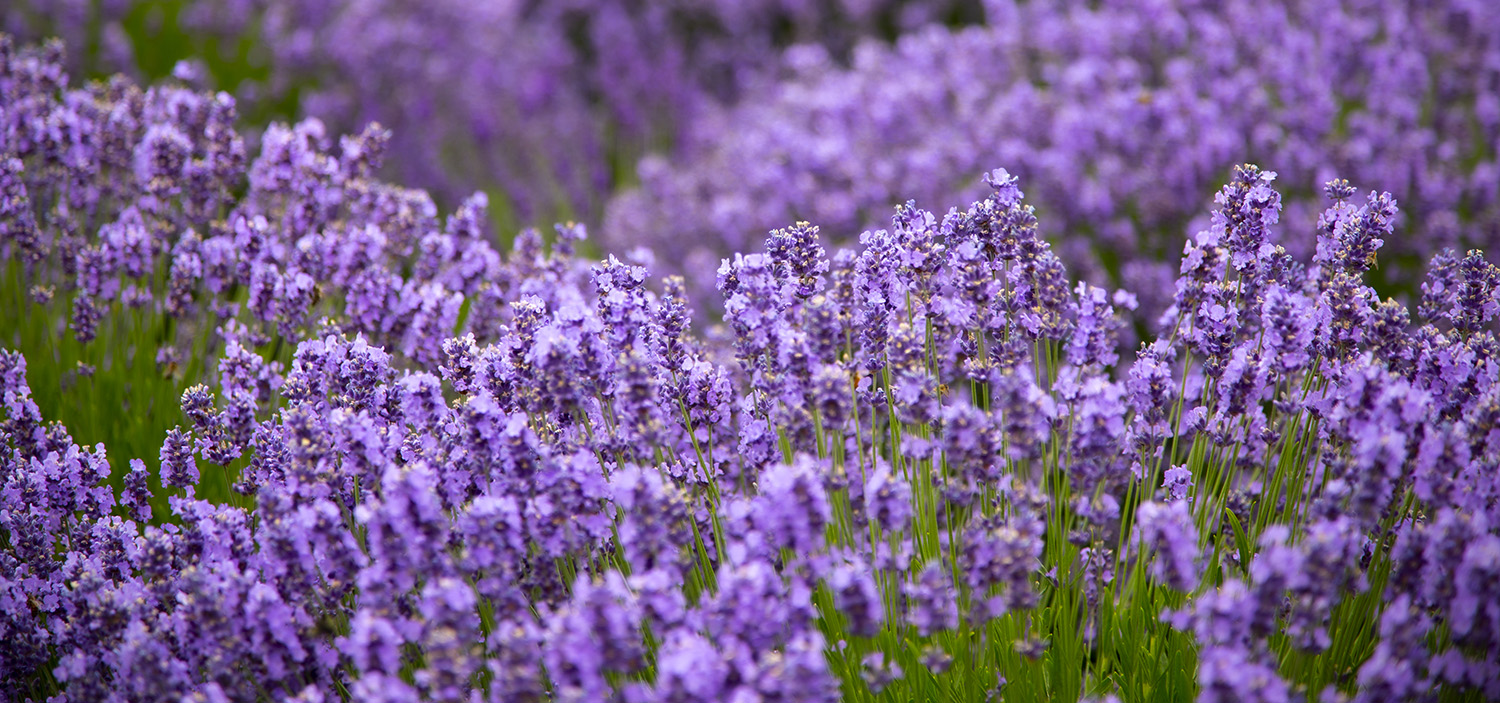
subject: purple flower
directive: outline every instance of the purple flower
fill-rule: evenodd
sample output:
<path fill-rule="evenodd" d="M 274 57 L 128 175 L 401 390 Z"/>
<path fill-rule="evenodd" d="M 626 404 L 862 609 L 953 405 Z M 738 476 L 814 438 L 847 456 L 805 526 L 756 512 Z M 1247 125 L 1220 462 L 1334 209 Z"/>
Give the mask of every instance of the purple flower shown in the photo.
<path fill-rule="evenodd" d="M 199 472 L 194 459 L 194 447 L 191 441 L 191 436 L 175 428 L 168 432 L 160 451 L 160 479 L 163 486 L 169 488 L 189 488 L 197 485 L 200 479 Z"/>
<path fill-rule="evenodd" d="M 666 277 L 662 282 L 663 291 L 652 314 L 656 332 L 652 339 L 652 352 L 670 372 L 677 373 L 683 369 L 689 345 L 688 333 L 690 316 L 685 291 L 685 283 L 682 277 Z"/>
<path fill-rule="evenodd" d="M 680 488 L 665 481 L 656 469 L 628 466 L 612 475 L 610 480 L 614 503 L 622 514 L 617 529 L 619 545 L 634 571 L 640 572 L 681 563 L 683 547 L 691 541 L 690 504 Z"/>
<path fill-rule="evenodd" d="M 696 633 L 675 631 L 667 636 L 657 653 L 657 669 L 655 692 L 660 700 L 671 703 L 691 703 L 723 700 L 730 668 L 725 656 L 718 651 L 710 640 Z"/>
<path fill-rule="evenodd" d="M 1500 593 L 1496 593 L 1500 580 L 1500 538 L 1492 533 L 1477 538 L 1465 548 L 1462 559 L 1454 571 L 1454 600 L 1449 616 L 1455 642 L 1485 650 L 1491 650 L 1500 644 Z"/>
<path fill-rule="evenodd" d="M 1471 250 L 1455 264 L 1448 264 L 1454 270 L 1448 277 L 1455 279 L 1446 284 L 1429 278 L 1429 283 L 1423 285 L 1424 295 L 1423 303 L 1440 311 L 1456 329 L 1471 334 L 1482 330 L 1500 310 L 1500 269 L 1485 260 L 1482 251 Z M 1439 259 L 1434 259 L 1434 275 L 1442 277 L 1439 267 Z"/>
<path fill-rule="evenodd" d="M 489 671 L 493 677 L 490 684 L 490 701 L 544 701 L 544 686 L 540 642 L 543 634 L 528 613 L 520 619 L 497 621 L 488 640 Z"/>
<path fill-rule="evenodd" d="M 525 597 L 517 588 L 518 572 L 524 565 L 527 547 L 522 516 L 518 501 L 512 496 L 485 495 L 475 499 L 456 518 L 454 527 L 465 545 L 461 566 L 476 582 L 476 590 L 502 612 L 524 607 Z"/>
<path fill-rule="evenodd" d="M 1251 574 L 1259 603 L 1257 607 L 1263 618 L 1269 618 L 1283 609 L 1283 594 L 1289 593 L 1290 611 L 1286 618 L 1285 630 L 1297 647 L 1310 652 L 1320 652 L 1332 644 L 1325 625 L 1342 594 L 1359 592 L 1365 589 L 1360 563 L 1364 542 L 1354 522 L 1345 517 L 1329 521 L 1320 521 L 1311 525 L 1303 542 L 1295 546 L 1288 544 L 1289 533 L 1283 526 L 1272 526 L 1261 536 L 1261 550 L 1251 565 Z M 1267 629 L 1269 622 L 1262 622 L 1261 629 Z"/>
<path fill-rule="evenodd" d="M 1167 421 L 1173 399 L 1177 392 L 1170 363 L 1175 355 L 1175 349 L 1159 341 L 1150 345 L 1143 345 L 1125 380 L 1126 397 L 1134 416 L 1131 427 L 1132 441 L 1143 451 L 1154 448 L 1155 444 L 1165 437 L 1168 430 Z"/>
<path fill-rule="evenodd" d="M 964 574 L 965 583 L 972 592 L 973 617 L 980 620 L 996 618 L 1011 610 L 1024 610 L 1035 605 L 1037 597 L 1030 578 L 1039 569 L 1043 545 L 1038 535 L 1028 534 L 1009 524 L 990 527 L 973 524 L 966 533 L 959 562 Z M 1001 590 L 1000 595 L 991 595 L 992 590 Z"/>
<path fill-rule="evenodd" d="M 754 523 L 775 549 L 790 549 L 798 555 L 810 555 L 823 550 L 824 530 L 831 518 L 831 510 L 821 477 L 822 466 L 820 461 L 806 455 L 799 455 L 789 464 L 778 464 L 767 468 L 760 477 L 753 518 Z"/>
<path fill-rule="evenodd" d="M 365 527 L 365 545 L 371 561 L 358 577 L 362 601 L 369 603 L 387 602 L 398 594 L 410 592 L 419 581 L 452 573 L 452 557 L 446 550 L 452 526 L 436 494 L 436 477 L 432 468 L 419 463 L 409 466 L 388 465 L 381 480 L 379 497 L 371 497 L 356 509 L 355 518 Z"/>
<path fill-rule="evenodd" d="M 416 703 L 423 699 L 419 692 L 397 675 L 377 673 L 364 675 L 351 685 L 351 695 L 373 703 Z"/>
<path fill-rule="evenodd" d="M 0 434 L 7 438 L 23 456 L 32 456 L 45 438 L 40 410 L 32 399 L 30 389 L 27 383 L 26 360 L 20 353 L 0 348 L 0 408 L 5 412 L 0 418 Z"/>
<path fill-rule="evenodd" d="M 1253 278 L 1258 272 L 1260 262 L 1271 255 L 1271 227 L 1278 222 L 1282 205 L 1281 195 L 1270 186 L 1277 176 L 1275 171 L 1262 171 L 1251 163 L 1235 167 L 1231 183 L 1215 195 L 1215 202 L 1219 207 L 1214 210 L 1212 226 L 1221 230 L 1221 239 L 1229 254 L 1229 263 L 1237 272 L 1247 272 Z"/>
<path fill-rule="evenodd" d="M 1374 266 L 1377 251 L 1394 230 L 1394 220 L 1398 212 L 1395 199 L 1388 193 L 1375 194 L 1372 190 L 1366 204 L 1357 208 L 1338 198 L 1320 219 L 1320 234 L 1315 261 L 1348 273 L 1358 274 L 1369 270 Z"/>
<path fill-rule="evenodd" d="M 1055 400 L 1037 386 L 1030 369 L 1022 367 L 1014 369 L 994 369 L 989 378 L 992 412 L 999 411 L 1001 428 L 1008 441 L 1009 458 L 1014 459 L 1031 458 L 1047 438 L 1059 411 Z"/>
<path fill-rule="evenodd" d="M 1293 374 L 1309 364 L 1317 320 L 1311 302 L 1303 295 L 1289 291 L 1274 283 L 1266 288 L 1260 314 L 1265 331 L 1265 345 L 1270 351 L 1269 358 L 1273 360 L 1278 372 L 1282 374 Z"/>
<path fill-rule="evenodd" d="M 866 514 L 885 530 L 895 533 L 906 529 L 912 517 L 913 509 L 911 488 L 907 483 L 892 473 L 889 465 L 882 461 L 877 461 L 871 470 L 864 486 L 863 493 L 866 504 Z"/>
<path fill-rule="evenodd" d="M 811 297 L 816 290 L 821 287 L 819 277 L 829 271 L 829 263 L 824 257 L 824 250 L 818 239 L 818 228 L 806 222 L 799 222 L 792 227 L 773 231 L 767 241 L 767 252 L 775 263 L 779 278 L 794 286 L 796 298 L 803 299 Z"/>
<path fill-rule="evenodd" d="M 474 650 L 480 638 L 480 618 L 476 608 L 478 602 L 473 589 L 464 580 L 446 577 L 428 583 L 422 590 L 419 608 L 423 621 L 420 643 L 425 666 L 414 674 L 418 686 L 433 701 L 466 701 L 469 697 L 470 677 L 480 668 L 481 659 Z"/>
<path fill-rule="evenodd" d="M 1173 504 L 1186 501 L 1189 489 L 1193 486 L 1192 475 L 1185 465 L 1169 467 L 1164 473 L 1162 490 L 1168 503 Z"/>
<path fill-rule="evenodd" d="M 852 381 L 848 372 L 838 364 L 823 363 L 818 366 L 810 379 L 811 387 L 810 391 L 819 420 L 823 424 L 825 431 L 842 433 L 842 429 L 850 413 L 850 408 L 854 397 Z"/>
<path fill-rule="evenodd" d="M 39 261 L 47 253 L 39 232 L 23 175 L 25 165 L 19 158 L 6 154 L 0 156 L 0 241 L 15 247 L 31 262 Z"/>
<path fill-rule="evenodd" d="M 73 331 L 75 338 L 81 343 L 91 342 L 96 336 L 99 322 L 103 313 L 95 300 L 83 294 L 79 294 L 74 299 L 71 318 L 69 326 Z"/>
<path fill-rule="evenodd" d="M 1130 543 L 1141 548 L 1140 558 L 1145 559 L 1150 554 L 1148 569 L 1151 577 L 1165 586 L 1180 591 L 1194 591 L 1199 579 L 1198 561 L 1200 557 L 1197 532 L 1187 501 L 1177 500 L 1164 504 L 1148 501 L 1139 506 Z"/>
<path fill-rule="evenodd" d="M 149 475 L 144 463 L 139 459 L 131 459 L 130 464 L 130 469 L 125 478 L 125 484 L 120 503 L 129 511 L 129 516 L 138 522 L 145 523 L 151 519 L 152 511 L 150 503 L 151 493 L 148 483 Z"/>
<path fill-rule="evenodd" d="M 1109 301 L 1108 294 L 1104 289 L 1080 283 L 1074 291 L 1077 301 L 1077 317 L 1072 335 L 1067 346 L 1068 362 L 1076 366 L 1094 364 L 1106 368 L 1112 367 L 1118 359 L 1115 334 L 1122 325 Z"/>
<path fill-rule="evenodd" d="M 845 626 L 850 634 L 862 637 L 875 637 L 885 620 L 882 598 L 868 565 L 855 557 L 836 565 L 828 579 L 828 587 L 833 593 L 835 605 L 845 618 Z"/>
<path fill-rule="evenodd" d="M 153 124 L 146 131 L 145 135 L 135 149 L 134 167 L 136 180 L 149 192 L 160 197 L 169 196 L 182 176 L 193 150 L 192 142 L 173 124 Z"/>
<path fill-rule="evenodd" d="M 958 627 L 958 597 L 948 570 L 941 564 L 933 562 L 922 569 L 915 579 L 908 581 L 903 588 L 906 617 L 922 636 L 929 636 L 939 631 L 952 629 Z"/>
<path fill-rule="evenodd" d="M 398 673 L 402 665 L 401 648 L 405 641 L 394 623 L 377 615 L 373 611 L 362 609 L 355 615 L 350 624 L 350 633 L 340 639 L 340 647 L 345 655 L 350 657 L 357 668 L 367 675 L 372 672 Z"/>
<path fill-rule="evenodd" d="M 595 700 L 609 696 L 606 674 L 631 674 L 645 664 L 638 605 L 618 573 L 610 572 L 597 584 L 584 575 L 574 584 L 572 599 L 549 619 L 544 658 L 557 695 L 570 700 Z"/>
<path fill-rule="evenodd" d="M 1371 656 L 1360 668 L 1358 678 L 1360 691 L 1354 700 L 1364 702 L 1418 697 L 1431 691 L 1431 683 L 1427 676 L 1427 665 L 1431 657 L 1424 642 L 1432 621 L 1421 609 L 1415 606 L 1408 595 L 1403 594 L 1396 597 L 1386 608 L 1379 621 L 1380 642 Z"/>
<path fill-rule="evenodd" d="M 1220 10 L 1154 12 L 1144 26 L 1121 5 L 1070 12 L 1032 5 L 993 9 L 992 27 L 910 33 L 895 49 L 854 48 L 848 69 L 794 48 L 779 74 L 741 102 L 746 115 L 801 93 L 780 134 L 736 162 L 737 189 L 687 183 L 671 250 L 586 260 L 582 223 L 520 232 L 507 258 L 490 245 L 488 196 L 471 196 L 445 219 L 428 195 L 373 180 L 389 136 L 379 126 L 340 141 L 318 121 L 268 128 L 249 171 L 231 100 L 170 85 L 140 90 L 121 77 L 70 90 L 57 47 L 15 52 L 0 38 L 0 208 L 10 220 L 0 246 L 37 308 L 61 304 L 80 338 L 163 321 L 163 329 L 63 371 L 64 382 L 109 389 L 123 359 L 157 350 L 164 382 L 183 380 L 183 426 L 163 436 L 157 498 L 146 461 L 119 456 L 115 486 L 105 448 L 81 449 L 61 424 L 44 425 L 21 355 L 0 351 L 0 543 L 0 687 L 69 698 L 444 700 L 834 700 L 855 675 L 894 695 L 914 665 L 954 671 L 940 648 L 883 635 L 906 628 L 922 638 L 1003 617 L 1022 630 L 976 642 L 1025 666 L 1068 651 L 1039 607 L 1073 599 L 1082 641 L 1098 640 L 1107 598 L 1184 601 L 1164 618 L 1182 632 L 1159 641 L 1196 651 L 1199 695 L 1208 700 L 1308 697 L 1306 673 L 1279 663 L 1334 649 L 1351 613 L 1372 604 L 1379 622 L 1356 680 L 1371 696 L 1492 695 L 1499 635 L 1494 465 L 1500 440 L 1495 268 L 1477 253 L 1436 257 L 1416 330 L 1404 302 L 1378 299 L 1372 287 L 1403 281 L 1397 267 L 1371 268 L 1375 250 L 1415 253 L 1394 231 L 1394 197 L 1352 203 L 1353 187 L 1333 181 L 1318 235 L 1275 242 L 1282 215 L 1313 219 L 1305 189 L 1272 190 L 1272 173 L 1240 166 L 1205 220 L 1188 221 L 1191 194 L 1247 144 L 1302 185 L 1339 162 L 1402 197 L 1413 231 L 1440 245 L 1479 238 L 1495 220 L 1488 162 L 1429 168 L 1412 143 L 1458 154 L 1500 109 L 1457 85 L 1430 111 L 1391 88 L 1378 109 L 1360 102 L 1371 81 L 1413 86 L 1461 71 L 1409 69 L 1371 42 L 1325 42 L 1266 12 L 1237 24 L 1232 48 L 1216 36 Z M 651 280 L 658 258 L 684 256 L 699 197 L 720 193 L 712 233 L 729 239 L 778 211 L 780 190 L 824 199 L 806 211 L 831 217 L 772 231 L 763 254 L 736 254 L 719 269 L 725 322 L 700 336 L 691 329 L 686 279 Z M 883 194 L 887 180 L 946 196 L 940 168 L 1001 158 L 1044 205 L 1040 221 L 1008 170 L 992 170 L 969 206 L 934 212 Z M 365 42 L 296 51 L 348 51 L 429 39 L 420 28 L 456 25 L 445 15 L 403 36 L 373 4 L 305 21 L 394 32 Z M 880 143 L 946 143 L 945 152 L 895 168 L 840 146 L 869 118 Z M 492 8 L 458 16 L 521 23 L 541 42 L 630 43 L 630 37 L 549 33 L 551 8 L 512 17 Z M 202 501 L 197 459 L 241 469 L 236 490 L 253 509 Z M 1393 36 L 1436 54 L 1425 10 L 1400 27 L 1376 12 L 1344 34 Z M 723 149 L 684 132 L 684 155 L 734 153 L 733 141 L 755 134 L 736 108 L 720 114 Z M 1157 231 L 1192 231 L 1175 287 L 1159 275 Z M 880 217 L 878 202 L 900 202 L 888 226 L 829 256 L 821 239 Z M 1309 51 L 1284 67 L 1234 58 L 1283 34 Z M 1165 323 L 1124 370 L 1117 349 L 1150 326 L 1127 318 L 1140 302 Z M 590 32 L 641 27 L 609 3 L 569 25 Z M 631 63 L 589 96 L 618 107 Z M 1085 283 L 1117 274 L 1146 289 L 1140 298 Z M 1253 555 L 1232 548 L 1226 513 L 1251 532 Z M 804 115 L 818 115 L 823 146 L 796 143 Z M 487 115 L 478 127 L 499 145 L 514 121 Z M 1202 542 L 1216 544 L 1224 574 L 1202 576 Z M 929 120 L 974 112 L 1007 128 L 968 131 L 973 119 Z M 663 36 L 701 26 L 662 10 Z M 420 77 L 446 60 L 436 51 L 417 68 L 378 69 Z M 1117 589 L 1122 555 L 1145 590 Z M 543 104 L 564 94 L 540 82 L 527 95 Z M 1382 598 L 1361 596 L 1388 566 Z M 274 0 L 266 25 L 292 21 Z M 1382 71 L 1348 69 L 1373 53 Z M 1278 75 L 1270 102 L 1257 76 Z M 643 169 L 644 188 L 672 180 Z M 818 148 L 861 166 L 848 172 Z M 290 369 L 270 358 L 293 347 Z"/>
<path fill-rule="evenodd" d="M 717 573 L 718 591 L 700 611 L 706 634 L 715 642 L 726 642 L 731 638 L 738 640 L 754 651 L 764 651 L 782 647 L 797 633 L 809 628 L 817 615 L 808 598 L 810 594 L 806 585 L 795 583 L 789 585 L 770 563 L 760 560 L 751 560 L 738 564 L 721 564 Z"/>
<path fill-rule="evenodd" d="M 826 644 L 821 634 L 815 631 L 799 633 L 790 640 L 783 651 L 765 653 L 752 677 L 754 692 L 764 700 L 798 700 L 810 703 L 833 703 L 841 699 L 838 680 L 829 669 L 826 653 Z"/>
<path fill-rule="evenodd" d="M 614 392 L 615 429 L 620 435 L 621 451 L 627 455 L 645 457 L 645 448 L 658 445 L 665 433 L 668 418 L 676 414 L 664 416 L 655 374 L 658 369 L 641 351 L 633 349 L 617 359 Z"/>
<path fill-rule="evenodd" d="M 1201 703 L 1229 703 L 1242 702 L 1265 703 L 1289 703 L 1293 698 L 1287 684 L 1272 667 L 1265 664 L 1248 660 L 1242 651 L 1229 648 L 1212 648 L 1201 653 L 1198 665 L 1197 680 L 1200 690 L 1197 701 Z"/>
<path fill-rule="evenodd" d="M 1317 344 L 1323 352 L 1344 359 L 1364 342 L 1376 297 L 1372 288 L 1362 285 L 1355 274 L 1340 271 L 1333 274 L 1318 298 L 1314 318 L 1318 321 Z"/>
<path fill-rule="evenodd" d="M 611 255 L 603 264 L 593 267 L 591 274 L 598 298 L 597 308 L 612 345 L 622 352 L 631 348 L 636 339 L 645 337 L 650 315 L 644 284 L 647 270 L 643 267 L 626 265 Z"/>
<path fill-rule="evenodd" d="M 878 694 L 895 681 L 901 679 L 904 673 L 899 664 L 889 659 L 885 653 L 871 652 L 862 661 L 862 676 L 873 693 Z"/>

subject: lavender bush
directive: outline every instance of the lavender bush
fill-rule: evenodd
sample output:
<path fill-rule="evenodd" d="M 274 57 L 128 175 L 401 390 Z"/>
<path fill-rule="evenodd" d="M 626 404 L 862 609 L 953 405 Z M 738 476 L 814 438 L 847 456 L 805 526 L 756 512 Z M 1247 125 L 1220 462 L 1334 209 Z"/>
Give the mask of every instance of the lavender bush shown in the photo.
<path fill-rule="evenodd" d="M 707 336 L 693 331 L 686 279 L 652 277 L 640 261 L 580 257 L 581 225 L 521 233 L 504 256 L 481 234 L 487 200 L 480 194 L 443 217 L 427 195 L 373 177 L 389 136 L 378 127 L 335 140 L 319 121 L 269 126 L 253 155 L 234 126 L 234 100 L 168 83 L 142 90 L 123 78 L 72 88 L 58 44 L 19 49 L 0 40 L 0 378 L 0 688 L 11 700 L 313 701 L 1324 700 L 1486 700 L 1500 697 L 1500 361 L 1500 270 L 1479 251 L 1433 253 L 1416 306 L 1379 297 L 1366 281 L 1388 242 L 1416 238 L 1397 198 L 1330 178 L 1319 215 L 1292 219 L 1275 173 L 1247 164 L 1232 169 L 1201 229 L 1184 244 L 1158 335 L 1120 351 L 1137 295 L 1076 280 L 1045 238 L 1015 176 L 996 168 L 976 202 L 938 214 L 907 204 L 851 248 L 829 251 L 818 227 L 804 222 L 771 231 L 763 251 L 724 259 L 715 280 L 725 324 Z"/>
<path fill-rule="evenodd" d="M 648 149 L 671 149 L 677 133 L 711 105 L 732 104 L 773 77 L 782 47 L 792 43 L 814 43 L 842 56 L 861 37 L 887 38 L 899 30 L 932 22 L 966 22 L 980 13 L 976 3 L 949 1 L 859 0 L 664 2 L 565 0 L 560 2 L 333 0 L 190 0 L 90 3 L 20 0 L 0 10 L 0 29 L 30 37 L 61 36 L 76 50 L 76 67 L 167 76 L 178 57 L 196 59 L 181 69 L 201 81 L 217 80 L 257 116 L 313 115 L 340 131 L 357 131 L 372 120 L 393 128 L 391 173 L 431 190 L 440 201 L 456 203 L 475 188 L 486 188 L 505 212 L 495 213 L 498 221 L 529 223 L 558 214 L 598 222 L 606 195 L 631 176 L 636 159 Z"/>
<path fill-rule="evenodd" d="M 1252 161 L 1275 166 L 1290 219 L 1309 222 L 1321 209 L 1321 184 L 1336 176 L 1392 193 L 1403 203 L 1402 216 L 1422 235 L 1395 239 L 1386 256 L 1401 267 L 1373 275 L 1405 284 L 1398 271 L 1418 271 L 1428 255 L 1445 246 L 1494 248 L 1500 240 L 1500 175 L 1495 144 L 1500 143 L 1500 7 L 1489 2 L 1069 2 L 986 2 L 986 25 L 966 28 L 931 27 L 904 35 L 894 46 L 864 43 L 847 69 L 814 48 L 787 53 L 790 76 L 756 99 L 695 122 L 687 138 L 692 157 L 652 157 L 639 164 L 640 188 L 613 198 L 603 231 L 609 248 L 645 245 L 656 249 L 663 272 L 700 271 L 732 252 L 757 248 L 762 232 L 801 218 L 818 223 L 841 244 L 884 220 L 891 207 L 913 199 L 926 208 L 980 197 L 972 176 L 1000 163 L 1027 182 L 1047 236 L 1059 242 L 1059 256 L 1092 280 L 1114 280 L 1140 293 L 1144 310 L 1161 312 L 1176 271 L 1169 262 L 1183 236 L 1199 230 L 1206 201 L 1234 163 Z M 1299 258 L 1312 256 L 1311 238 L 1295 237 L 1285 243 Z"/>

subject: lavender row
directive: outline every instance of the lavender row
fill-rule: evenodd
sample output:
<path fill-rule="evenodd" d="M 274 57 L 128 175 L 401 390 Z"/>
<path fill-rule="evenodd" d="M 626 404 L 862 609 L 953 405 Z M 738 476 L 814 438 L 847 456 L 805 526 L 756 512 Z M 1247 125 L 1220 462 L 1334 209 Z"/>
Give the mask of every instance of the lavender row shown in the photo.
<path fill-rule="evenodd" d="M 676 133 L 711 105 L 730 104 L 773 78 L 782 46 L 795 42 L 815 43 L 844 54 L 856 40 L 934 21 L 963 20 L 978 11 L 958 2 L 603 2 L 388 2 L 372 0 L 191 0 L 168 3 L 115 2 L 95 5 L 22 1 L 0 12 L 0 29 L 33 39 L 61 35 L 80 56 L 74 67 L 87 65 L 106 74 L 160 61 L 163 37 L 178 37 L 184 52 L 209 52 L 209 61 L 183 66 L 184 75 L 211 84 L 217 66 L 228 89 L 257 114 L 288 103 L 301 114 L 318 117 L 339 131 L 358 131 L 366 122 L 378 121 L 394 129 L 390 172 L 452 204 L 477 187 L 503 195 L 511 220 L 527 223 L 562 213 L 595 222 L 617 180 L 646 149 L 670 147 Z"/>
<path fill-rule="evenodd" d="M 1500 139 L 1500 19 L 1493 2 L 1313 2 L 1000 2 L 986 3 L 987 24 L 969 28 L 930 27 L 903 35 L 895 45 L 862 44 L 848 69 L 813 47 L 787 53 L 788 76 L 763 96 L 693 123 L 688 156 L 652 156 L 639 164 L 640 187 L 612 199 L 603 231 L 608 247 L 649 246 L 659 252 L 663 272 L 703 270 L 722 256 L 757 247 L 761 232 L 798 219 L 817 222 L 839 243 L 883 220 L 891 207 L 912 198 L 925 208 L 978 197 L 972 176 L 999 163 L 1028 182 L 1047 237 L 1085 280 L 1124 283 L 1154 316 L 1170 302 L 1156 292 L 1170 290 L 1178 241 L 1201 228 L 1206 202 L 1231 166 L 1246 161 L 1276 165 L 1289 214 L 1300 221 L 1317 217 L 1322 183 L 1337 176 L 1394 194 L 1403 204 L 1403 219 L 1422 234 L 1391 241 L 1381 279 L 1413 285 L 1422 261 L 1445 246 L 1494 248 L 1500 237 L 1500 172 L 1495 146 Z M 1297 256 L 1311 257 L 1311 239 L 1286 242 Z"/>

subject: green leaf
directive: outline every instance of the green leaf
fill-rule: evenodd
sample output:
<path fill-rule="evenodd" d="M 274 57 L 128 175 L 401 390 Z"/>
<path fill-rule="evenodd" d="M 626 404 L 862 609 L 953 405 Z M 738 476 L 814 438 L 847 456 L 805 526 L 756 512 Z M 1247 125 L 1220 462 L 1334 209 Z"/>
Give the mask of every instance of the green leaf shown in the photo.
<path fill-rule="evenodd" d="M 1225 510 L 1224 515 L 1232 529 L 1239 556 L 1239 564 L 1242 572 L 1247 570 L 1253 554 L 1248 536 L 1237 517 L 1232 510 Z"/>

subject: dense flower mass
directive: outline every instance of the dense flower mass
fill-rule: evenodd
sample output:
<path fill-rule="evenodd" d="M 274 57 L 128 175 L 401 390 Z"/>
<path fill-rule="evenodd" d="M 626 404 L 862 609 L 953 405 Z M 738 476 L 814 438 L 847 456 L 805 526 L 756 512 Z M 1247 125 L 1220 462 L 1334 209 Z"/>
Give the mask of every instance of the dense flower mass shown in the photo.
<path fill-rule="evenodd" d="M 913 199 L 924 207 L 943 207 L 981 194 L 972 176 L 999 163 L 1025 181 L 1047 236 L 1057 238 L 1061 258 L 1096 281 L 1106 276 L 1131 288 L 1154 315 L 1177 272 L 1169 260 L 1183 234 L 1197 232 L 1204 200 L 1233 164 L 1252 160 L 1275 169 L 1291 223 L 1317 217 L 1323 183 L 1338 176 L 1394 193 L 1405 219 L 1423 233 L 1387 242 L 1386 260 L 1408 264 L 1382 277 L 1415 269 L 1441 246 L 1495 248 L 1500 242 L 1500 88 L 1500 4 L 1467 0 L 1431 2 L 1132 1 L 998 0 L 985 3 L 986 23 L 969 27 L 930 26 L 904 35 L 896 44 L 862 43 L 848 67 L 813 46 L 787 52 L 788 77 L 753 99 L 690 124 L 688 156 L 646 159 L 639 166 L 640 186 L 611 200 L 604 233 L 610 247 L 652 245 L 665 271 L 701 270 L 720 257 L 757 247 L 762 232 L 800 218 L 815 222 L 842 242 L 883 221 L 891 206 Z M 1293 237 L 1281 243 L 1304 261 L 1313 254 L 1311 238 Z"/>
<path fill-rule="evenodd" d="M 1444 220 L 1486 222 L 1461 199 L 1407 217 L 1403 198 L 1356 179 L 1326 178 L 1318 208 L 1292 207 L 1286 177 L 1248 163 L 1196 177 L 1226 180 L 1181 250 L 1171 280 L 1152 289 L 1114 290 L 1071 272 L 1023 190 L 1031 181 L 994 168 L 971 203 L 933 212 L 909 202 L 843 249 L 814 222 L 778 222 L 760 247 L 680 277 L 653 277 L 650 251 L 588 259 L 583 225 L 521 231 L 504 253 L 485 235 L 489 198 L 477 193 L 443 216 L 429 195 L 377 179 L 392 134 L 376 126 L 335 138 L 320 120 L 271 125 L 248 147 L 231 95 L 200 92 L 180 79 L 142 89 L 123 77 L 74 86 L 59 43 L 21 47 L 0 38 L 0 684 L 17 701 L 570 701 L 1107 700 L 1290 701 L 1487 700 L 1500 695 L 1500 270 L 1479 250 L 1435 249 L 1415 300 L 1381 298 L 1370 280 L 1394 242 L 1447 243 Z M 711 279 L 723 323 L 701 335 L 692 325 L 691 286 Z M 1047 210 L 1062 226 L 1119 224 L 1114 213 Z M 1314 168 L 1291 152 L 1271 151 L 1279 169 Z M 1143 297 L 1154 300 L 1152 326 L 1133 323 Z M 1241 85 L 1240 99 L 1278 103 Z"/>
<path fill-rule="evenodd" d="M 953 0 L 712 0 L 707 2 L 440 0 L 161 0 L 94 3 L 16 0 L 0 7 L 0 30 L 32 37 L 61 36 L 76 50 L 75 67 L 178 76 L 198 84 L 217 83 L 259 114 L 291 110 L 317 116 L 340 130 L 355 131 L 372 119 L 393 128 L 391 170 L 407 182 L 431 189 L 440 201 L 455 202 L 476 187 L 491 188 L 514 213 L 499 213 L 523 223 L 562 213 L 597 221 L 607 195 L 644 150 L 673 147 L 674 134 L 713 106 L 733 104 L 758 91 L 777 74 L 781 47 L 795 43 L 814 44 L 844 56 L 860 38 L 883 39 L 898 31 L 932 22 L 972 22 L 981 13 L 976 3 Z M 164 61 L 164 45 L 174 39 L 207 53 L 179 67 Z M 231 60 L 247 43 L 255 47 L 249 67 Z"/>

